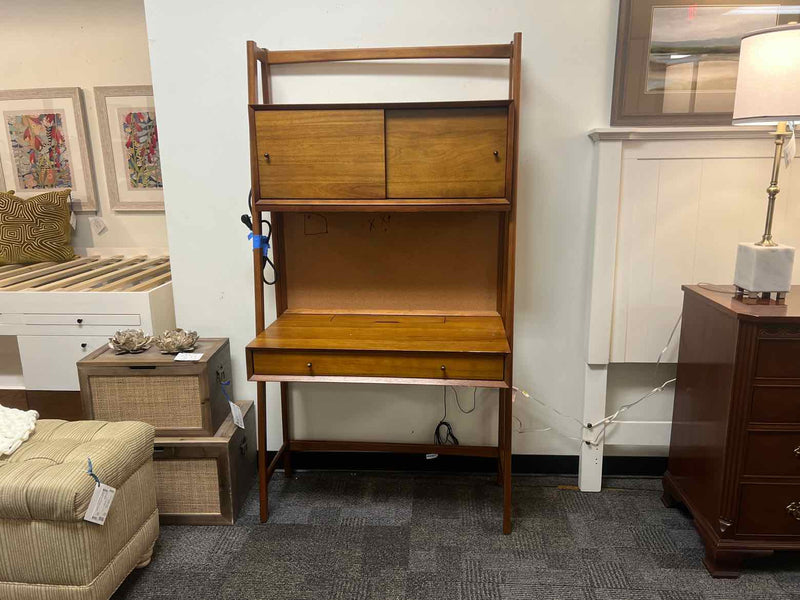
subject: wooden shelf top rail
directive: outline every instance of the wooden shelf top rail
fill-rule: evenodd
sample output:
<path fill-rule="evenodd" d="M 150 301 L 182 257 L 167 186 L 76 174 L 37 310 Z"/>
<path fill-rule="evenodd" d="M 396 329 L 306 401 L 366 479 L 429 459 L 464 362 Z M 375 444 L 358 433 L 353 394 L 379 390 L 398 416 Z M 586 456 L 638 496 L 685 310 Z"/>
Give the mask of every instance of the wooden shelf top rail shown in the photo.
<path fill-rule="evenodd" d="M 303 212 L 316 211 L 344 212 L 357 211 L 423 212 L 492 211 L 508 212 L 511 207 L 510 202 L 505 198 L 454 198 L 440 199 L 434 198 L 412 199 L 390 199 L 263 199 L 256 201 L 256 208 L 263 211 Z"/>
<path fill-rule="evenodd" d="M 513 105 L 513 99 L 488 99 L 486 100 L 436 101 L 392 102 L 346 103 L 318 103 L 314 104 L 304 103 L 270 104 L 253 104 L 252 109 L 258 111 L 305 110 L 341 110 L 345 109 L 358 110 L 380 109 L 393 110 L 418 109 L 430 109 L 443 108 L 447 109 L 468 108 L 501 108 Z"/>
<path fill-rule="evenodd" d="M 512 55 L 512 44 L 489 44 L 481 45 L 432 46 L 340 49 L 323 49 L 270 51 L 258 48 L 257 57 L 260 61 L 269 64 L 289 64 L 352 61 L 421 59 L 510 59 Z"/>

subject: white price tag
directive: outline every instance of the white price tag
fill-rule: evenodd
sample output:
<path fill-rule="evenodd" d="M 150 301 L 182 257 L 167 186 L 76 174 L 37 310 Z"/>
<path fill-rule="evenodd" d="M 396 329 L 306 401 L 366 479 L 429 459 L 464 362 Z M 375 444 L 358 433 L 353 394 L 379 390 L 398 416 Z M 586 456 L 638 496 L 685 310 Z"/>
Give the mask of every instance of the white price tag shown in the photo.
<path fill-rule="evenodd" d="M 784 165 L 786 169 L 790 164 L 795 156 L 796 152 L 796 144 L 795 131 L 793 127 L 792 129 L 791 136 L 785 144 L 783 150 Z"/>
<path fill-rule="evenodd" d="M 116 491 L 116 489 L 101 483 L 95 486 L 94 491 L 84 518 L 84 520 L 101 525 L 104 524 Z"/>
<path fill-rule="evenodd" d="M 229 402 L 230 407 L 233 420 L 236 426 L 242 429 L 246 428 L 245 427 L 241 410 L 238 405 L 233 402 Z"/>
<path fill-rule="evenodd" d="M 174 359 L 176 361 L 187 361 L 194 362 L 199 361 L 202 357 L 204 353 L 189 353 L 181 352 L 176 355 Z"/>

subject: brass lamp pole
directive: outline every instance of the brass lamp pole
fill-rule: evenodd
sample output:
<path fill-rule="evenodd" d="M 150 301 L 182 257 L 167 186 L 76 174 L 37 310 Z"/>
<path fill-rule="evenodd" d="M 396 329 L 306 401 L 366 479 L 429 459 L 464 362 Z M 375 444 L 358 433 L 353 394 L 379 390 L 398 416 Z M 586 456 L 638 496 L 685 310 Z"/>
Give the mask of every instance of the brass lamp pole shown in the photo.
<path fill-rule="evenodd" d="M 771 135 L 775 135 L 775 151 L 773 161 L 772 176 L 770 184 L 767 189 L 768 197 L 768 203 L 766 220 L 764 233 L 761 241 L 755 244 L 759 246 L 773 247 L 779 245 L 772 238 L 772 230 L 775 201 L 776 197 L 780 190 L 778 185 L 778 181 L 785 137 L 790 133 L 787 127 L 787 122 L 782 121 L 777 124 L 777 130 Z"/>

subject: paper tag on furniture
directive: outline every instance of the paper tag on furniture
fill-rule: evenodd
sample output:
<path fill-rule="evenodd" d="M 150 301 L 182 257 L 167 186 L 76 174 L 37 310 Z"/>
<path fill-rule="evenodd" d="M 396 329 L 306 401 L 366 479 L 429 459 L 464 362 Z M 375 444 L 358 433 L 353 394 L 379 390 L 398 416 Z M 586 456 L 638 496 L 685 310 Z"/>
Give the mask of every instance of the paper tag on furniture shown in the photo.
<path fill-rule="evenodd" d="M 245 427 L 242 412 L 238 405 L 233 402 L 229 402 L 229 404 L 234 424 L 239 428 L 244 429 Z"/>
<path fill-rule="evenodd" d="M 204 353 L 189 353 L 181 352 L 176 355 L 174 359 L 176 361 L 185 361 L 194 362 L 199 361 L 202 357 Z"/>
<path fill-rule="evenodd" d="M 116 491 L 113 487 L 100 483 L 95 488 L 87 510 L 83 520 L 102 525 L 104 524 Z"/>
<path fill-rule="evenodd" d="M 788 140 L 785 144 L 783 150 L 784 165 L 787 169 L 794 157 L 796 153 L 796 142 L 795 131 L 793 127 L 792 129 L 791 135 Z"/>

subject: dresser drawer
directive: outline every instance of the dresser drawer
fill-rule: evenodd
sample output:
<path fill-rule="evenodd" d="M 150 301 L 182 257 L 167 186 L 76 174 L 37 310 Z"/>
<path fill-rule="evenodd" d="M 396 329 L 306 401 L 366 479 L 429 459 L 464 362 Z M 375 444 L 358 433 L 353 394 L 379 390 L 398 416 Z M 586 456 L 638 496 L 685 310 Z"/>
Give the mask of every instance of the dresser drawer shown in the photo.
<path fill-rule="evenodd" d="M 23 318 L 26 325 L 82 325 L 86 326 L 97 325 L 102 325 L 125 326 L 131 327 L 141 325 L 140 314 L 86 314 L 78 313 L 72 314 L 30 313 L 26 313 Z"/>
<path fill-rule="evenodd" d="M 502 380 L 504 373 L 504 357 L 500 354 L 441 353 L 393 352 L 324 351 L 266 350 L 252 350 L 252 370 L 254 375 L 281 376 L 385 377 L 436 379 Z"/>
<path fill-rule="evenodd" d="M 17 338 L 26 389 L 39 390 L 79 390 L 78 374 L 76 366 L 76 362 L 92 353 L 96 349 L 108 343 L 108 337 L 92 335 L 40 336 L 17 336 Z"/>
<path fill-rule="evenodd" d="M 750 423 L 771 423 L 794 424 L 800 425 L 800 386 L 757 386 L 753 388 L 750 416 Z"/>
<path fill-rule="evenodd" d="M 800 516 L 800 484 L 779 484 L 749 483 L 741 485 L 741 494 L 737 533 L 745 535 L 800 536 L 800 520 L 791 514 L 790 509 L 797 509 L 797 515 Z"/>
<path fill-rule="evenodd" d="M 800 338 L 788 337 L 777 339 L 761 339 L 758 344 L 756 363 L 756 376 L 771 378 L 800 378 L 800 363 L 797 359 L 800 354 Z"/>
<path fill-rule="evenodd" d="M 800 477 L 800 432 L 748 432 L 743 474 L 753 476 L 787 476 Z"/>

